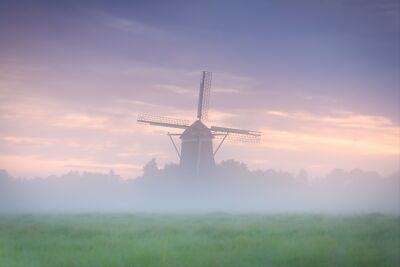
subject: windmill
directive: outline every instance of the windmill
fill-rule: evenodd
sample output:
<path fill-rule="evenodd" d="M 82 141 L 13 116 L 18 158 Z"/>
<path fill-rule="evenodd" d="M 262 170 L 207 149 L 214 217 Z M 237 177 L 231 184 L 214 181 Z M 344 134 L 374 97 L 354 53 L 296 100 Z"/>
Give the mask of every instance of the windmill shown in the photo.
<path fill-rule="evenodd" d="M 180 166 L 183 171 L 193 174 L 197 176 L 210 172 L 215 165 L 214 157 L 219 150 L 226 139 L 235 141 L 248 142 L 258 142 L 262 132 L 216 126 L 207 127 L 203 121 L 208 119 L 208 114 L 212 73 L 202 70 L 201 77 L 197 113 L 197 118 L 191 125 L 189 121 L 146 114 L 139 114 L 137 121 L 139 123 L 155 126 L 184 130 L 180 133 L 167 133 L 180 160 Z M 181 138 L 181 149 L 179 150 L 174 140 L 174 136 Z M 219 139 L 219 143 L 215 151 L 213 148 L 213 139 Z"/>

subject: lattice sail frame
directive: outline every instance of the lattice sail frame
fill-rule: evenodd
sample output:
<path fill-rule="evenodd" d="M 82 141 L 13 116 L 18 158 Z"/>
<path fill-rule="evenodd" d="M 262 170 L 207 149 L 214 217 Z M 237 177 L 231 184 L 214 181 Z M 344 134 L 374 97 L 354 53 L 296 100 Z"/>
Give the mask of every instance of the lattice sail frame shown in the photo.
<path fill-rule="evenodd" d="M 257 144 L 261 142 L 261 136 L 244 135 L 242 134 L 227 133 L 223 134 L 219 132 L 220 133 L 214 134 L 214 137 L 217 139 L 223 139 L 225 136 L 226 134 L 225 142 L 234 143 L 244 143 Z"/>
<path fill-rule="evenodd" d="M 203 87 L 203 93 L 202 106 L 201 119 L 204 120 L 208 120 L 208 114 L 210 102 L 210 93 L 212 78 L 212 73 L 207 71 L 204 71 L 204 80 L 202 81 Z"/>
<path fill-rule="evenodd" d="M 148 124 L 156 126 L 164 127 L 177 128 L 185 129 L 189 127 L 190 123 L 190 121 L 189 120 L 179 119 L 150 114 L 144 113 L 142 113 L 138 115 L 137 122 L 141 124 Z"/>
<path fill-rule="evenodd" d="M 261 132 L 248 130 L 240 129 L 230 128 L 215 126 L 211 126 L 210 129 L 216 138 L 223 138 L 228 141 L 232 142 L 247 143 L 260 143 L 261 139 Z"/>

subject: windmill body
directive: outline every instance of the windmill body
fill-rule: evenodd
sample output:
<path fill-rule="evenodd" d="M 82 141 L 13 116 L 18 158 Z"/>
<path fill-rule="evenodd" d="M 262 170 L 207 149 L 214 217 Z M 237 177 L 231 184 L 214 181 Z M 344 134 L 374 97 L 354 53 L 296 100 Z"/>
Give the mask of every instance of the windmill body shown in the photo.
<path fill-rule="evenodd" d="M 203 121 L 207 119 L 211 84 L 211 72 L 202 71 L 199 93 L 199 97 L 197 113 L 197 120 L 191 124 L 187 121 L 145 114 L 140 114 L 137 121 L 140 123 L 156 126 L 184 130 L 180 133 L 173 133 L 167 132 L 180 160 L 180 166 L 182 171 L 189 174 L 194 174 L 197 176 L 210 173 L 214 169 L 215 163 L 214 157 L 227 137 L 234 140 L 247 141 L 258 141 L 261 135 L 260 132 L 238 129 L 215 126 L 207 127 Z M 181 148 L 179 150 L 174 140 L 173 136 L 178 136 L 181 140 Z M 216 149 L 213 148 L 213 140 L 217 137 L 221 137 L 220 141 Z"/>
<path fill-rule="evenodd" d="M 181 148 L 180 165 L 182 169 L 186 172 L 193 173 L 193 171 L 197 174 L 204 174 L 210 172 L 214 168 L 215 160 L 214 162 L 213 144 L 213 140 L 214 136 L 211 132 L 209 128 L 204 125 L 201 120 L 197 120 L 184 131 L 180 137 L 181 141 Z"/>

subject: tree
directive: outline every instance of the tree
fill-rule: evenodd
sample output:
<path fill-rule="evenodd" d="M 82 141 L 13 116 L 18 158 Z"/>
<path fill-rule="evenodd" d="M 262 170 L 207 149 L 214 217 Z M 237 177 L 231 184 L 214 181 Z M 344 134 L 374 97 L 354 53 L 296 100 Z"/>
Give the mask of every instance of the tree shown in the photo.
<path fill-rule="evenodd" d="M 143 176 L 146 177 L 151 177 L 155 176 L 159 173 L 159 169 L 155 158 L 152 158 L 148 163 L 147 162 L 143 168 Z"/>

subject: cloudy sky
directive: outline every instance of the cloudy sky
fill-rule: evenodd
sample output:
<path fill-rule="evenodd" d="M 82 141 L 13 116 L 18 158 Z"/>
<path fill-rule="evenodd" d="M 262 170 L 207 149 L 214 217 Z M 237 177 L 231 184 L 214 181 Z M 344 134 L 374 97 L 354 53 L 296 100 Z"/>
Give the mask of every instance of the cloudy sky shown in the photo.
<path fill-rule="evenodd" d="M 312 176 L 323 175 L 334 168 L 375 170 L 385 175 L 399 170 L 400 94 L 400 73 L 399 1 L 287 1 L 0 1 L 0 168 L 8 170 L 11 175 L 29 177 L 66 173 L 70 170 L 108 172 L 111 168 L 126 179 L 141 174 L 141 166 L 154 157 L 161 164 L 179 161 L 163 128 L 153 128 L 136 124 L 137 113 L 142 112 L 187 119 L 195 118 L 198 90 L 201 70 L 213 71 L 211 95 L 210 124 L 263 131 L 261 144 L 227 144 L 218 152 L 217 161 L 233 158 L 245 162 L 253 169 L 274 169 L 296 172 L 303 168 Z"/>

